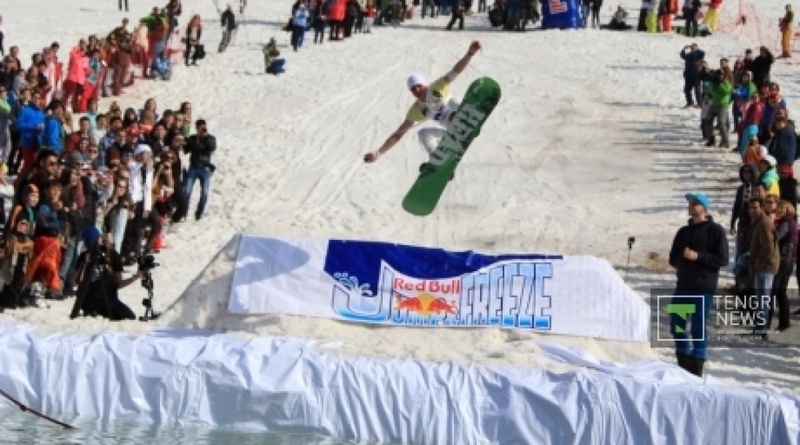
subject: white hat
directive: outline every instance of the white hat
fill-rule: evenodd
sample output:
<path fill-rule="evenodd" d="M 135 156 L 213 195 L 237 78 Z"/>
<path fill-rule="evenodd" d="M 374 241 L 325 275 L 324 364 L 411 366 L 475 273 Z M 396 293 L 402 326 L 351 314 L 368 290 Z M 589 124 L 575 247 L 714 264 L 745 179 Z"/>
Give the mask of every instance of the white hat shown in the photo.
<path fill-rule="evenodd" d="M 771 155 L 767 155 L 762 158 L 762 160 L 767 161 L 771 167 L 775 167 L 777 164 L 777 162 L 775 158 Z"/>
<path fill-rule="evenodd" d="M 139 144 L 135 149 L 133 155 L 134 157 L 144 153 L 152 153 L 151 149 L 148 145 L 144 144 Z"/>
<path fill-rule="evenodd" d="M 414 86 L 417 85 L 425 85 L 426 83 L 425 79 L 424 78 L 421 74 L 417 73 L 413 73 L 408 77 L 407 82 L 407 86 L 409 90 Z"/>

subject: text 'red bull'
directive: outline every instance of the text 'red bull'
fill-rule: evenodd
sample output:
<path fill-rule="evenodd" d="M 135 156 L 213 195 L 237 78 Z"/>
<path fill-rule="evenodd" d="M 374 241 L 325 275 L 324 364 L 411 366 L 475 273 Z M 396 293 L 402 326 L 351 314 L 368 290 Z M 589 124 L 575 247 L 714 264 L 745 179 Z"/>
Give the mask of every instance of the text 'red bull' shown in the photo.
<path fill-rule="evenodd" d="M 452 279 L 447 281 L 437 280 L 407 280 L 401 277 L 395 277 L 392 281 L 392 288 L 396 290 L 409 292 L 413 291 L 423 293 L 425 292 L 430 293 L 457 294 L 461 292 L 461 279 Z"/>

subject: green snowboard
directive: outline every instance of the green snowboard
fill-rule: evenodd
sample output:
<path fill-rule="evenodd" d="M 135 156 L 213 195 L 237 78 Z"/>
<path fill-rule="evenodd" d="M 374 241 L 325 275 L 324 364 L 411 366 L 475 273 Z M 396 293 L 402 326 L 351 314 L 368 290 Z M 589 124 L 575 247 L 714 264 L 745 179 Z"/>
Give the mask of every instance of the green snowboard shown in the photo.
<path fill-rule="evenodd" d="M 436 149 L 431 155 L 431 162 L 425 164 L 419 176 L 403 200 L 402 207 L 408 212 L 414 215 L 423 216 L 431 214 L 435 208 L 462 157 L 472 142 L 479 135 L 482 126 L 500 100 L 501 90 L 498 84 L 492 78 L 484 77 L 476 80 L 470 85 L 461 104 L 455 114 L 449 129 L 445 134 Z"/>

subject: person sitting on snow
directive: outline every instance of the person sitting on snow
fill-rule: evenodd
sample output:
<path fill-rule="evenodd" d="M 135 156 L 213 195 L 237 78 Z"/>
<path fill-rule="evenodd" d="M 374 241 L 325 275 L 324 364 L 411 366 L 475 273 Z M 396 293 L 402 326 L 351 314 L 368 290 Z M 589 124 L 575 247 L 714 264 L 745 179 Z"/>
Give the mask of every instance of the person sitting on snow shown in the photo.
<path fill-rule="evenodd" d="M 277 48 L 277 44 L 275 39 L 273 36 L 268 43 L 263 47 L 262 51 L 264 55 L 265 67 L 266 73 L 276 75 L 285 72 L 285 60 L 282 58 L 276 58 L 280 55 L 280 51 Z"/>
<path fill-rule="evenodd" d="M 628 30 L 632 27 L 625 22 L 628 16 L 628 12 L 620 5 L 619 5 L 610 22 L 607 28 L 613 30 Z"/>
<path fill-rule="evenodd" d="M 162 80 L 166 81 L 170 80 L 172 73 L 172 64 L 169 58 L 169 51 L 165 48 L 153 61 L 150 74 L 154 80 Z"/>

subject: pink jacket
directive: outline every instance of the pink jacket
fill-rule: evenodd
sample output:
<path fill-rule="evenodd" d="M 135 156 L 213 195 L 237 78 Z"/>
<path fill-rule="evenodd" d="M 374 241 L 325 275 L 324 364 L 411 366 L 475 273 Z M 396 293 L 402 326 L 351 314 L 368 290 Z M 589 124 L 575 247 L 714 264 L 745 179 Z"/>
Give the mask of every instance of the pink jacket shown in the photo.
<path fill-rule="evenodd" d="M 81 52 L 80 47 L 75 47 L 70 52 L 68 69 L 67 80 L 74 82 L 79 85 L 83 85 L 86 83 L 86 79 L 89 73 L 89 57 Z"/>

